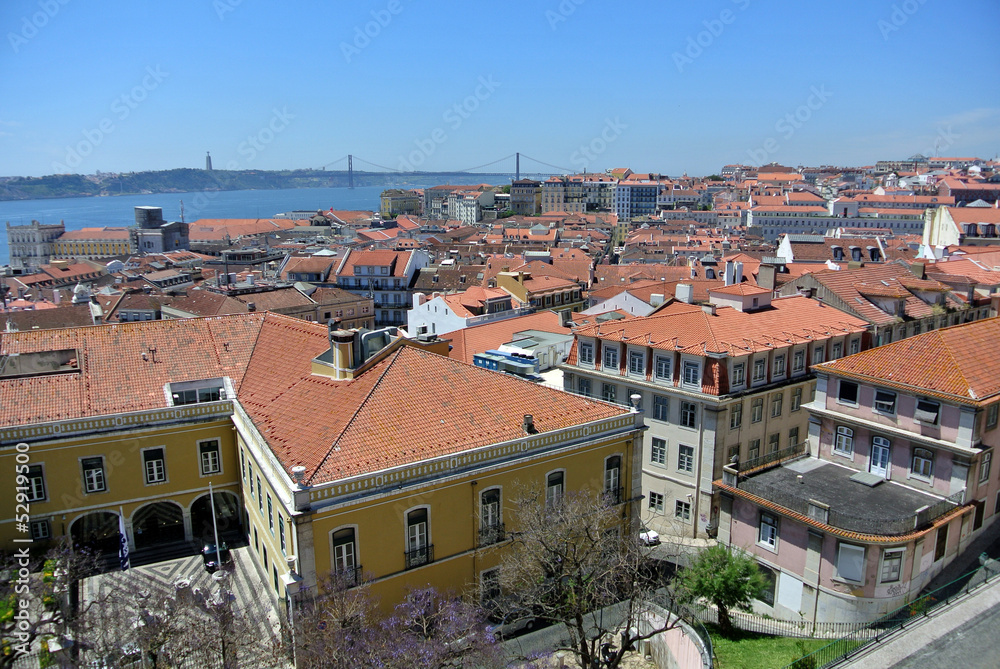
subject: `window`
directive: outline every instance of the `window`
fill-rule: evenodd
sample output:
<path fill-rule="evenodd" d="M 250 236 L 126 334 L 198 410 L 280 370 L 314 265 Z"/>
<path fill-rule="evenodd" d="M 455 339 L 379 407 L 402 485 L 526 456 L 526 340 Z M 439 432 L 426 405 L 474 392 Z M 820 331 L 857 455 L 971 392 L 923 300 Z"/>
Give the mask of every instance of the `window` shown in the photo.
<path fill-rule="evenodd" d="M 681 402 L 681 417 L 680 422 L 683 427 L 696 428 L 697 414 L 697 406 L 694 402 Z"/>
<path fill-rule="evenodd" d="M 791 448 L 797 445 L 799 440 L 799 426 L 794 427 L 789 429 L 788 436 L 788 448 Z"/>
<path fill-rule="evenodd" d="M 731 405 L 730 414 L 730 429 L 736 429 L 741 426 L 742 416 L 742 403 Z"/>
<path fill-rule="evenodd" d="M 880 572 L 880 583 L 886 583 L 896 582 L 900 580 L 904 551 L 899 549 L 893 550 L 885 549 L 882 555 L 882 566 Z"/>
<path fill-rule="evenodd" d="M 490 604 L 499 598 L 501 594 L 500 577 L 500 573 L 498 567 L 490 570 L 482 572 L 480 579 L 480 588 L 481 604 L 486 608 L 490 608 Z"/>
<path fill-rule="evenodd" d="M 605 401 L 612 402 L 616 402 L 617 386 L 613 384 L 606 384 L 602 384 L 602 397 Z"/>
<path fill-rule="evenodd" d="M 618 348 L 614 346 L 605 345 L 604 352 L 604 368 L 618 368 Z"/>
<path fill-rule="evenodd" d="M 752 400 L 751 415 L 751 422 L 756 423 L 761 421 L 763 416 L 763 398 L 756 398 Z"/>
<path fill-rule="evenodd" d="M 258 507 L 260 512 L 263 513 L 263 487 L 262 487 L 260 478 L 258 475 L 257 480 L 257 491 Z"/>
<path fill-rule="evenodd" d="M 987 409 L 986 420 L 986 430 L 994 429 L 998 423 L 998 414 L 1000 414 L 1000 404 L 995 403 Z"/>
<path fill-rule="evenodd" d="M 430 561 L 428 534 L 428 512 L 427 507 L 410 511 L 407 515 L 407 552 L 406 567 L 411 568 L 426 564 Z"/>
<path fill-rule="evenodd" d="M 802 391 L 802 387 L 797 388 L 793 389 L 792 394 L 791 405 L 790 410 L 793 412 L 798 411 L 801 405 Z"/>
<path fill-rule="evenodd" d="M 248 464 L 249 476 L 249 492 L 252 500 L 254 496 L 254 481 L 253 468 L 252 464 Z"/>
<path fill-rule="evenodd" d="M 630 351 L 629 356 L 629 374 L 645 374 L 645 357 L 642 352 L 634 351 Z"/>
<path fill-rule="evenodd" d="M 663 356 L 658 355 L 655 359 L 655 377 L 659 380 L 669 380 L 672 378 L 671 369 L 671 357 Z"/>
<path fill-rule="evenodd" d="M 579 394 L 588 397 L 592 396 L 592 391 L 591 382 L 590 378 L 580 377 L 578 383 Z"/>
<path fill-rule="evenodd" d="M 800 350 L 793 353 L 793 372 L 800 372 L 804 370 L 804 366 L 805 351 Z"/>
<path fill-rule="evenodd" d="M 594 345 L 590 343 L 581 343 L 579 349 L 579 362 L 582 364 L 592 365 L 594 361 Z"/>
<path fill-rule="evenodd" d="M 683 381 L 685 385 L 700 385 L 700 365 L 696 362 L 685 362 L 683 368 Z"/>
<path fill-rule="evenodd" d="M 981 456 L 979 470 L 979 483 L 981 484 L 988 481 L 990 474 L 992 455 L 992 451 L 984 451 Z"/>
<path fill-rule="evenodd" d="M 860 350 L 860 338 L 855 338 L 850 341 L 849 346 L 849 351 L 851 355 L 858 353 Z"/>
<path fill-rule="evenodd" d="M 656 464 L 665 465 L 666 457 L 666 442 L 664 439 L 653 437 L 651 444 L 651 450 L 650 459 L 652 463 Z"/>
<path fill-rule="evenodd" d="M 164 454 L 164 449 L 161 447 L 155 448 L 147 449 L 142 452 L 146 484 L 160 483 L 166 481 Z"/>
<path fill-rule="evenodd" d="M 912 460 L 912 472 L 913 476 L 928 479 L 932 477 L 933 471 L 933 453 L 929 450 L 921 448 L 914 448 Z"/>
<path fill-rule="evenodd" d="M 825 351 L 823 345 L 814 347 L 813 356 L 813 364 L 816 364 L 824 362 L 824 355 Z"/>
<path fill-rule="evenodd" d="M 948 525 L 943 525 L 937 530 L 935 549 L 934 561 L 937 562 L 945 556 L 948 538 Z"/>
<path fill-rule="evenodd" d="M 760 445 L 760 439 L 753 439 L 749 441 L 748 458 L 750 460 L 754 460 L 759 457 Z"/>
<path fill-rule="evenodd" d="M 267 493 L 267 507 L 268 521 L 269 529 L 272 535 L 274 535 L 274 518 L 272 500 L 270 493 Z"/>
<path fill-rule="evenodd" d="M 649 509 L 657 512 L 662 513 L 664 509 L 664 497 L 662 493 L 650 492 L 649 497 Z"/>
<path fill-rule="evenodd" d="M 346 578 L 353 579 L 357 565 L 357 557 L 355 533 L 354 528 L 345 528 L 332 533 L 333 555 L 333 568 L 336 573 Z"/>
<path fill-rule="evenodd" d="M 745 363 L 733 364 L 733 379 L 732 384 L 734 387 L 741 386 L 745 383 Z"/>
<path fill-rule="evenodd" d="M 842 357 L 843 344 L 840 342 L 835 342 L 832 347 L 832 353 L 831 360 L 836 360 Z"/>
<path fill-rule="evenodd" d="M 31 539 L 34 541 L 43 541 L 49 539 L 51 536 L 50 520 L 46 519 L 34 520 L 30 522 L 30 529 Z"/>
<path fill-rule="evenodd" d="M 842 426 L 838 426 L 833 451 L 839 453 L 849 455 L 853 455 L 853 429 Z"/>
<path fill-rule="evenodd" d="M 761 513 L 760 516 L 758 538 L 758 543 L 772 550 L 776 549 L 778 528 L 778 522 L 776 517 L 767 513 Z"/>
<path fill-rule="evenodd" d="M 938 420 L 940 405 L 936 402 L 918 399 L 914 415 L 914 419 L 919 422 L 931 425 L 937 424 Z"/>
<path fill-rule="evenodd" d="M 503 540 L 504 536 L 501 520 L 501 488 L 493 488 L 482 492 L 480 503 L 480 545 L 490 545 Z"/>
<path fill-rule="evenodd" d="M 560 505 L 564 489 L 564 472 L 560 471 L 549 474 L 546 481 L 546 503 L 549 508 L 553 508 Z"/>
<path fill-rule="evenodd" d="M 610 503 L 616 504 L 621 502 L 622 493 L 620 485 L 621 456 L 610 456 L 605 462 L 604 483 L 604 491 Z"/>
<path fill-rule="evenodd" d="M 279 537 L 279 541 L 281 550 L 283 554 L 287 554 L 286 545 L 286 539 L 284 519 L 279 515 L 278 519 Z"/>
<path fill-rule="evenodd" d="M 212 440 L 199 443 L 199 452 L 201 471 L 202 476 L 221 472 L 220 446 L 218 440 Z"/>
<path fill-rule="evenodd" d="M 875 396 L 874 407 L 877 412 L 888 414 L 895 414 L 896 398 L 896 393 L 891 391 L 877 390 Z"/>
<path fill-rule="evenodd" d="M 690 522 L 691 514 L 691 503 L 686 501 L 676 500 L 675 503 L 675 518 L 684 522 Z"/>
<path fill-rule="evenodd" d="M 668 417 L 669 403 L 668 398 L 664 396 L 654 395 L 653 398 L 653 419 L 661 421 L 667 421 Z"/>
<path fill-rule="evenodd" d="M 864 547 L 841 543 L 838 548 L 836 571 L 838 577 L 844 580 L 860 583 L 864 581 L 865 551 Z"/>
<path fill-rule="evenodd" d="M 780 355 L 774 357 L 774 365 L 773 376 L 777 377 L 784 376 L 785 372 L 785 355 Z"/>
<path fill-rule="evenodd" d="M 783 398 L 783 393 L 779 393 L 772 397 L 772 403 L 771 416 L 776 417 L 780 416 L 782 412 Z"/>
<path fill-rule="evenodd" d="M 678 471 L 693 473 L 694 455 L 694 448 L 690 446 L 680 445 L 678 448 L 678 458 L 677 467 Z"/>
<path fill-rule="evenodd" d="M 858 384 L 856 383 L 842 380 L 839 382 L 838 393 L 838 401 L 846 404 L 857 405 L 858 395 Z"/>
<path fill-rule="evenodd" d="M 757 382 L 765 380 L 766 364 L 764 359 L 754 360 L 753 367 L 753 381 Z"/>
<path fill-rule="evenodd" d="M 241 470 L 241 476 L 242 480 L 246 481 L 246 463 L 245 459 L 244 454 L 241 449 L 239 453 L 240 464 Z"/>
<path fill-rule="evenodd" d="M 83 472 L 84 486 L 85 493 L 90 493 L 103 492 L 107 490 L 102 457 L 94 457 L 92 458 L 84 458 L 81 462 Z"/>
<path fill-rule="evenodd" d="M 18 487 L 23 487 L 27 488 L 26 492 L 28 502 L 38 502 L 46 500 L 46 494 L 43 469 L 41 465 L 30 465 L 24 474 L 17 477 L 17 481 Z M 24 465 L 19 465 L 18 470 Z"/>

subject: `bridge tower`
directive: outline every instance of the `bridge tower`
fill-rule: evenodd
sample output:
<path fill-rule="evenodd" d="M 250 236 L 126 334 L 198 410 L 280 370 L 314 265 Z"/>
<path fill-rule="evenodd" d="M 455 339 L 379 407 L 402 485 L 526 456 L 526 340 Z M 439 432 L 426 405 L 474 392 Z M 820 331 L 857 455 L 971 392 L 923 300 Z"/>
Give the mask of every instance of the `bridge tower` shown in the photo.
<path fill-rule="evenodd" d="M 353 173 L 353 155 L 349 154 L 348 157 L 348 172 L 349 182 L 348 186 L 351 190 L 354 188 Z"/>
<path fill-rule="evenodd" d="M 515 181 L 520 180 L 520 156 L 519 152 L 516 152 L 516 166 L 515 173 L 516 171 Z"/>

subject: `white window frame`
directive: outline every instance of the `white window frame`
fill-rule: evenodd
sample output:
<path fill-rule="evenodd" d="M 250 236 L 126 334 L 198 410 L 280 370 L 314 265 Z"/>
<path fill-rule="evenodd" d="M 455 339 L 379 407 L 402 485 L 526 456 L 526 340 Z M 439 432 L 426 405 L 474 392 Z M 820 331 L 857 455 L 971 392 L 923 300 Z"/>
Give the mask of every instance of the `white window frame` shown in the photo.
<path fill-rule="evenodd" d="M 766 360 L 762 359 L 757 359 L 753 361 L 753 371 L 752 382 L 755 383 L 766 381 L 766 375 L 767 369 Z"/>
<path fill-rule="evenodd" d="M 616 345 L 609 345 L 605 343 L 603 351 L 603 367 L 606 369 L 618 369 L 619 359 L 619 347 Z"/>
<path fill-rule="evenodd" d="M 916 447 L 912 449 L 911 458 L 911 477 L 927 481 L 933 480 L 935 452 L 928 449 Z M 927 456 L 921 455 L 926 452 Z M 918 467 L 918 460 L 919 462 L 919 470 Z"/>
<path fill-rule="evenodd" d="M 166 450 L 165 446 L 155 446 L 141 449 L 140 454 L 145 485 L 155 485 L 168 483 L 165 459 L 166 455 Z M 161 454 L 160 458 L 147 461 L 146 454 L 158 450 Z M 159 461 L 159 468 L 155 465 Z"/>
<path fill-rule="evenodd" d="M 350 525 L 345 525 L 334 528 L 329 534 L 331 562 L 332 569 L 335 573 L 348 574 L 352 576 L 360 564 L 359 553 L 359 526 L 355 524 Z M 346 544 L 341 544 L 342 546 L 351 545 L 349 566 L 346 561 L 347 553 L 345 552 L 339 555 L 334 542 L 334 535 L 344 530 L 352 530 L 352 540 Z M 404 512 L 404 524 L 407 516 Z"/>
<path fill-rule="evenodd" d="M 781 377 L 785 375 L 785 355 L 783 354 L 781 355 L 777 355 L 774 359 L 773 372 L 772 377 Z"/>
<path fill-rule="evenodd" d="M 645 376 L 645 353 L 641 351 L 629 351 L 629 366 L 628 371 L 630 375 Z"/>
<path fill-rule="evenodd" d="M 93 494 L 107 492 L 108 486 L 103 454 L 96 456 L 80 457 L 80 463 L 83 481 L 83 487 L 85 494 Z M 90 460 L 100 460 L 100 467 L 96 468 L 86 468 L 84 462 Z M 88 472 L 98 472 L 98 476 L 88 477 Z"/>
<path fill-rule="evenodd" d="M 814 347 L 813 353 L 813 364 L 817 364 L 821 363 L 825 361 L 825 347 L 821 345 Z"/>
<path fill-rule="evenodd" d="M 698 407 L 697 403 L 688 401 L 681 401 L 680 406 L 680 426 L 691 429 L 697 429 L 698 417 Z"/>
<path fill-rule="evenodd" d="M 860 386 L 857 382 L 840 379 L 838 383 L 837 402 L 849 406 L 857 407 L 860 396 Z M 843 399 L 843 391 L 846 385 L 853 385 L 855 389 L 855 397 L 853 401 Z"/>
<path fill-rule="evenodd" d="M 653 394 L 653 412 L 652 419 L 665 422 L 669 420 L 669 397 L 660 395 Z"/>
<path fill-rule="evenodd" d="M 683 500 L 676 499 L 675 504 L 674 519 L 686 523 L 691 523 L 691 502 Z"/>
<path fill-rule="evenodd" d="M 31 520 L 29 526 L 31 541 L 46 541 L 52 537 L 51 526 L 51 521 L 47 518 L 42 519 L 35 519 Z"/>
<path fill-rule="evenodd" d="M 795 412 L 799 410 L 801 406 L 801 400 L 803 392 L 803 388 L 800 386 L 793 389 L 791 399 L 790 412 Z"/>
<path fill-rule="evenodd" d="M 684 361 L 682 369 L 683 369 L 683 384 L 686 386 L 697 387 L 701 387 L 701 365 L 699 362 L 691 361 Z"/>
<path fill-rule="evenodd" d="M 199 440 L 196 444 L 199 466 L 200 476 L 210 476 L 222 473 L 221 442 L 218 438 Z M 206 469 L 206 463 L 205 456 L 211 454 L 214 450 L 202 451 L 203 445 L 211 444 L 214 441 L 215 445 L 214 451 L 215 455 L 215 469 Z"/>
<path fill-rule="evenodd" d="M 35 462 L 28 465 L 23 474 L 27 479 L 26 487 L 27 500 L 29 503 L 36 502 L 43 502 L 47 501 L 47 489 L 45 481 L 45 472 L 44 463 Z M 34 468 L 39 474 L 34 477 L 31 472 Z M 18 465 L 19 469 L 25 465 Z M 36 482 L 40 482 L 37 487 Z"/>
<path fill-rule="evenodd" d="M 730 430 L 734 430 L 740 428 L 742 424 L 743 402 L 734 403 L 730 408 Z"/>
<path fill-rule="evenodd" d="M 691 446 L 680 444 L 677 448 L 677 472 L 692 474 L 694 471 L 695 448 Z"/>
<path fill-rule="evenodd" d="M 850 340 L 849 345 L 849 354 L 852 355 L 860 352 L 860 342 L 861 344 L 860 338 L 855 337 Z"/>
<path fill-rule="evenodd" d="M 876 388 L 873 403 L 873 411 L 886 415 L 895 415 L 898 399 L 898 395 L 893 391 L 885 390 Z"/>
<path fill-rule="evenodd" d="M 854 430 L 846 426 L 837 426 L 832 451 L 837 454 L 851 457 L 853 460 L 854 451 L 853 447 L 854 437 Z M 846 448 L 842 447 L 846 444 Z"/>
<path fill-rule="evenodd" d="M 778 541 L 779 521 L 776 515 L 765 512 L 759 512 L 757 544 L 765 549 L 777 553 Z"/>
<path fill-rule="evenodd" d="M 664 511 L 664 495 L 661 493 L 651 491 L 650 493 L 648 505 L 649 510 L 662 514 Z"/>
<path fill-rule="evenodd" d="M 594 362 L 594 344 L 589 342 L 581 342 L 579 349 L 579 364 L 584 365 L 592 366 Z"/>
<path fill-rule="evenodd" d="M 840 542 L 837 548 L 837 561 L 835 567 L 836 577 L 841 580 L 856 583 L 863 583 L 865 579 L 866 565 L 866 547 Z M 842 571 L 842 564 L 846 555 L 850 560 L 852 555 L 855 560 L 858 558 L 858 551 L 860 551 L 860 572 L 857 578 L 852 578 L 853 574 L 845 575 Z"/>
<path fill-rule="evenodd" d="M 882 552 L 881 560 L 879 568 L 879 582 L 883 584 L 888 583 L 898 583 L 902 578 L 902 574 L 905 562 L 905 548 L 884 548 Z M 886 578 L 885 572 L 888 560 L 898 560 L 895 577 Z"/>
<path fill-rule="evenodd" d="M 651 438 L 650 460 L 651 464 L 665 466 L 667 457 L 667 440 L 656 436 Z"/>
<path fill-rule="evenodd" d="M 655 358 L 654 373 L 656 379 L 663 381 L 672 381 L 672 356 L 658 355 Z"/>
<path fill-rule="evenodd" d="M 805 367 L 805 350 L 798 350 L 793 353 L 793 372 L 800 372 L 804 371 Z"/>
<path fill-rule="evenodd" d="M 554 508 L 560 505 L 565 494 L 566 478 L 566 471 L 564 468 L 550 471 L 545 474 L 546 507 L 550 509 Z M 550 484 L 550 478 L 557 473 L 561 476 L 560 481 L 557 485 Z"/>
<path fill-rule="evenodd" d="M 734 387 L 739 387 L 745 385 L 745 363 L 743 362 L 733 364 L 733 380 L 731 385 Z"/>
<path fill-rule="evenodd" d="M 979 467 L 979 483 L 982 484 L 988 482 L 990 474 L 992 457 L 993 450 L 986 450 L 981 453 Z"/>

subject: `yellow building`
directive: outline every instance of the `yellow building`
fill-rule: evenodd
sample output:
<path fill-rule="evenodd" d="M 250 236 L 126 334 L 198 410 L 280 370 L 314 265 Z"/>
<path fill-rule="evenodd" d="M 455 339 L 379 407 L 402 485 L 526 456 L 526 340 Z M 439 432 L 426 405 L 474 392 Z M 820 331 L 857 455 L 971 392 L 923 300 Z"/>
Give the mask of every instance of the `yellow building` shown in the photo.
<path fill-rule="evenodd" d="M 52 242 L 51 258 L 103 258 L 115 256 L 127 256 L 133 253 L 129 228 L 123 227 L 89 227 L 65 232 Z"/>
<path fill-rule="evenodd" d="M 448 343 L 401 340 L 392 328 L 373 332 L 339 330 L 272 313 L 251 313 L 207 319 L 154 321 L 61 330 L 3 334 L 0 343 L 0 471 L 13 473 L 20 460 L 26 466 L 30 527 L 37 540 L 66 535 L 115 553 L 119 510 L 124 512 L 130 543 L 136 551 L 194 548 L 212 534 L 207 485 L 214 484 L 220 532 L 246 539 L 278 602 L 312 590 L 330 570 L 370 582 L 385 607 L 393 605 L 408 586 L 434 585 L 442 589 L 473 589 L 497 562 L 496 552 L 517 522 L 505 512 L 520 487 L 545 487 L 549 497 L 584 488 L 602 490 L 621 508 L 623 521 L 632 522 L 641 474 L 641 413 L 609 403 L 575 396 L 439 356 Z M 26 537 L 12 501 L 0 509 L 0 545 L 9 550 Z"/>

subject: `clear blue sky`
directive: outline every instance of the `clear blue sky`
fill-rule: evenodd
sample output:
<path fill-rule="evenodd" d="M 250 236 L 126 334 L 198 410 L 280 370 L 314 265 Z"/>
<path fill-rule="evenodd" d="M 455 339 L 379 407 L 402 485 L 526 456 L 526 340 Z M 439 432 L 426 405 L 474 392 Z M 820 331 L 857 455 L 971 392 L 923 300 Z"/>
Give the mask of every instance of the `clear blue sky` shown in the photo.
<path fill-rule="evenodd" d="M 4 0 L 0 5 L 0 175 L 42 175 L 64 170 L 81 173 L 202 167 L 208 149 L 216 167 L 275 169 L 323 166 L 348 154 L 393 168 L 462 169 L 520 152 L 561 167 L 708 174 L 731 162 L 858 165 L 920 153 L 993 157 L 1000 151 L 1000 62 L 994 52 L 1000 9 L 998 1 L 874 0 L 863 2 L 795 2 L 747 0 L 617 2 L 590 0 L 419 2 L 412 0 L 357 2 L 238 0 L 101 0 Z"/>

